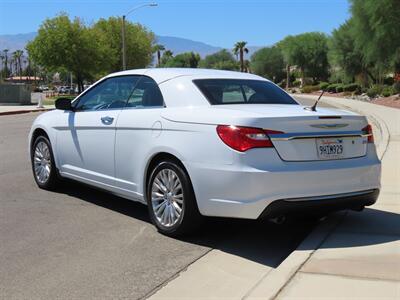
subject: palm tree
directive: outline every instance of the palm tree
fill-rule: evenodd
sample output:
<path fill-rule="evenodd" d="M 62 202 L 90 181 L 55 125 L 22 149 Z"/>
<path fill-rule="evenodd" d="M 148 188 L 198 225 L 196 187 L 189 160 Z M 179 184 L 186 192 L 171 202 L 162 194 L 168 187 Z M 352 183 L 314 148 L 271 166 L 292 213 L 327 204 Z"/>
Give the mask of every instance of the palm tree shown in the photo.
<path fill-rule="evenodd" d="M 240 64 L 240 71 L 243 72 L 245 71 L 244 60 L 244 54 L 249 52 L 248 48 L 246 48 L 247 42 L 243 41 L 239 41 L 234 45 L 233 52 L 236 56 L 237 55 L 239 54 Z"/>
<path fill-rule="evenodd" d="M 8 53 L 9 49 L 5 49 L 3 50 L 4 56 L 4 62 L 5 60 L 4 67 L 4 74 L 6 75 L 3 75 L 7 78 L 9 74 L 8 67 Z"/>
<path fill-rule="evenodd" d="M 21 59 L 23 55 L 23 50 L 18 50 L 14 51 L 12 56 L 15 61 L 16 70 L 14 71 L 20 76 L 22 76 L 22 68 Z"/>
<path fill-rule="evenodd" d="M 247 73 L 251 73 L 251 64 L 249 60 L 247 58 L 244 62 L 244 71 Z"/>
<path fill-rule="evenodd" d="M 163 53 L 161 60 L 161 62 L 163 65 L 169 60 L 173 57 L 173 52 L 169 50 L 165 50 Z"/>
<path fill-rule="evenodd" d="M 4 64 L 5 56 L 2 54 L 0 54 L 1 65 L 0 66 L 0 82 L 2 81 L 4 68 Z"/>
<path fill-rule="evenodd" d="M 161 65 L 161 51 L 164 51 L 165 49 L 165 47 L 164 46 L 160 44 L 156 44 L 153 48 L 153 52 L 157 53 L 157 66 L 160 67 Z"/>

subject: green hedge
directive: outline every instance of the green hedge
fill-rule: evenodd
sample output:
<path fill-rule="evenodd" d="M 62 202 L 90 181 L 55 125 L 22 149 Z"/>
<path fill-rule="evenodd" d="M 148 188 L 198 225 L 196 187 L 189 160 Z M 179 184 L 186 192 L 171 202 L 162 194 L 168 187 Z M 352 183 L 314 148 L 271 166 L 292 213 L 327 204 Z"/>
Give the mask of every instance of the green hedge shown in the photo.
<path fill-rule="evenodd" d="M 344 91 L 343 86 L 344 88 L 343 84 L 338 84 L 336 87 L 336 92 L 339 93 L 343 92 Z"/>
<path fill-rule="evenodd" d="M 319 86 L 321 90 L 326 90 L 327 88 L 330 84 L 327 82 L 320 82 Z"/>
<path fill-rule="evenodd" d="M 356 83 L 353 83 L 349 84 L 343 85 L 343 91 L 353 92 L 358 90 L 359 88 L 360 90 L 360 85 Z"/>
<path fill-rule="evenodd" d="M 327 86 L 326 91 L 334 93 L 336 93 L 336 87 L 340 84 L 331 84 Z"/>
<path fill-rule="evenodd" d="M 304 86 L 301 90 L 302 93 L 310 93 L 315 91 L 319 91 L 320 90 L 320 86 L 318 85 L 314 85 L 316 86 Z"/>

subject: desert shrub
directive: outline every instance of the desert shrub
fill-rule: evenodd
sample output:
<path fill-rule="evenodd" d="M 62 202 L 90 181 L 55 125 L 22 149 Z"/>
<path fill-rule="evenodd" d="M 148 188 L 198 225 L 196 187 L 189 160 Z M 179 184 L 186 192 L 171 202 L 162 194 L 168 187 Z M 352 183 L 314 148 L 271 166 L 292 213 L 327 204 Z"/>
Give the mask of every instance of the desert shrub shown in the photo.
<path fill-rule="evenodd" d="M 319 85 L 312 86 L 308 85 L 309 86 L 304 86 L 301 90 L 302 93 L 309 93 L 320 90 L 320 89 Z"/>
<path fill-rule="evenodd" d="M 319 86 L 321 90 L 326 90 L 327 88 L 330 84 L 327 82 L 320 82 Z"/>
<path fill-rule="evenodd" d="M 400 81 L 396 82 L 393 84 L 393 89 L 395 94 L 400 94 Z"/>
<path fill-rule="evenodd" d="M 388 97 L 395 94 L 395 91 L 393 87 L 391 86 L 384 86 L 382 90 L 381 95 L 384 97 Z"/>
<path fill-rule="evenodd" d="M 295 87 L 299 87 L 301 85 L 301 81 L 299 80 L 295 80 L 292 82 L 292 86 Z"/>
<path fill-rule="evenodd" d="M 343 91 L 348 92 L 353 92 L 359 89 L 360 88 L 359 84 L 355 83 L 353 83 L 349 84 L 343 85 Z"/>
<path fill-rule="evenodd" d="M 374 98 L 381 94 L 382 90 L 382 86 L 376 85 L 373 86 L 367 90 L 367 95 L 372 98 Z"/>

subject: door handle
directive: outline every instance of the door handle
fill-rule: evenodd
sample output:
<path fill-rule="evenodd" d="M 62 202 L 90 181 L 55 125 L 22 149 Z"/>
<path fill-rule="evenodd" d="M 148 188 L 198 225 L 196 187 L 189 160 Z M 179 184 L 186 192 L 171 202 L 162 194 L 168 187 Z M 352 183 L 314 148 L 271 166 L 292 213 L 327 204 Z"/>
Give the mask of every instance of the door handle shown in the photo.
<path fill-rule="evenodd" d="M 101 122 L 106 125 L 110 125 L 112 124 L 114 119 L 113 117 L 106 116 L 101 118 Z"/>

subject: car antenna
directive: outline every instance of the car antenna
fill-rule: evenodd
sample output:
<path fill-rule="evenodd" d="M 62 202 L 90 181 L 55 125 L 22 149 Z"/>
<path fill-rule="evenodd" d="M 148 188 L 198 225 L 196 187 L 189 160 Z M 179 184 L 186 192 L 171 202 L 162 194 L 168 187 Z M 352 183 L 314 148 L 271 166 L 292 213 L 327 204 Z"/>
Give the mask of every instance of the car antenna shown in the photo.
<path fill-rule="evenodd" d="M 324 89 L 314 104 L 310 107 L 305 107 L 306 110 L 315 111 L 316 111 L 316 106 L 317 108 L 318 103 L 325 92 L 325 91 Z"/>

